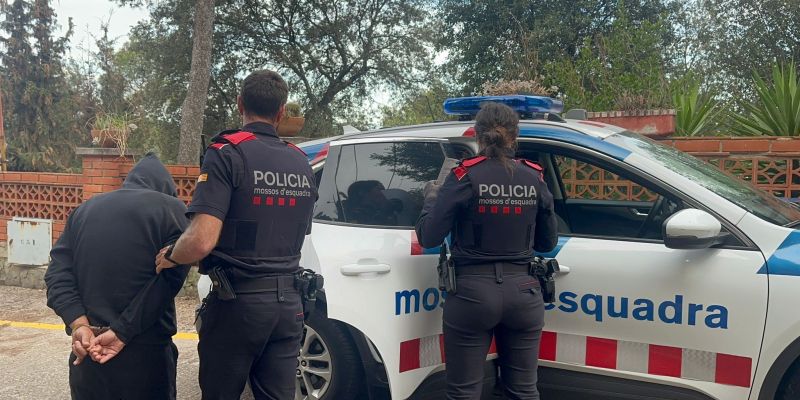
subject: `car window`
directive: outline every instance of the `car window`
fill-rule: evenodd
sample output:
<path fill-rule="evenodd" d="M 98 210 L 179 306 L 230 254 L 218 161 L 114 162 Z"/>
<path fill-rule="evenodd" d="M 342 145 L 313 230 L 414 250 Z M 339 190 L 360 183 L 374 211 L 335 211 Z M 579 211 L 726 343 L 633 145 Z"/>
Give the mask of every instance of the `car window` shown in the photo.
<path fill-rule="evenodd" d="M 421 211 L 423 202 L 423 188 L 428 181 L 436 179 L 445 157 L 443 148 L 439 143 L 429 142 L 400 142 L 396 143 L 370 143 L 338 146 L 335 157 L 337 159 L 334 176 L 329 175 L 329 168 L 323 173 L 320 194 L 315 213 L 315 219 L 363 225 L 391 227 L 413 227 Z"/>
<path fill-rule="evenodd" d="M 561 234 L 594 236 L 606 238 L 663 240 L 662 224 L 670 215 L 683 208 L 682 201 L 661 194 L 648 184 L 635 181 L 626 177 L 624 171 L 616 171 L 595 160 L 582 156 L 559 152 L 552 149 L 546 150 L 536 144 L 522 142 L 519 147 L 518 157 L 534 160 L 553 170 L 546 182 L 554 194 L 554 202 Z"/>
<path fill-rule="evenodd" d="M 704 161 L 664 144 L 631 132 L 623 132 L 612 136 L 608 139 L 621 145 L 630 150 L 642 155 L 666 168 L 671 170 L 736 204 L 740 207 L 762 219 L 777 225 L 788 225 L 800 221 L 800 208 L 796 205 L 781 201 L 775 196 L 737 178 Z M 779 193 L 775 194 L 788 197 L 787 193 Z M 765 166 L 759 165 L 751 168 L 760 168 Z"/>
<path fill-rule="evenodd" d="M 553 155 L 554 163 L 557 167 L 562 184 L 565 198 L 561 213 L 572 233 L 577 234 L 606 237 L 663 240 L 663 235 L 661 227 L 666 219 L 681 208 L 681 202 L 665 196 L 605 168 L 586 161 L 562 155 Z"/>

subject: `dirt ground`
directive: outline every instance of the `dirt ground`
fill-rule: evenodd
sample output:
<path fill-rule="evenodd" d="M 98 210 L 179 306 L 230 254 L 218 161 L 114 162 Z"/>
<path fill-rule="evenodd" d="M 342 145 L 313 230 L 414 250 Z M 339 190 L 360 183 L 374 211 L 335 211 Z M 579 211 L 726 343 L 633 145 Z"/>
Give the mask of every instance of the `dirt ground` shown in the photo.
<path fill-rule="evenodd" d="M 12 287 L 0 286 L 0 322 L 0 354 L 0 399 L 69 399 L 68 370 L 68 358 L 70 351 L 70 340 L 63 330 L 55 329 L 51 324 L 62 324 L 60 320 L 46 305 L 45 291 Z M 200 392 L 197 382 L 197 376 L 199 361 L 196 349 L 197 341 L 192 339 L 175 339 L 180 354 L 178 364 L 178 399 L 200 399 Z M 197 298 L 178 298 L 176 302 L 179 332 L 194 333 L 193 320 L 194 310 L 198 302 Z M 27 327 L 10 326 L 8 322 L 19 323 L 39 323 Z"/>

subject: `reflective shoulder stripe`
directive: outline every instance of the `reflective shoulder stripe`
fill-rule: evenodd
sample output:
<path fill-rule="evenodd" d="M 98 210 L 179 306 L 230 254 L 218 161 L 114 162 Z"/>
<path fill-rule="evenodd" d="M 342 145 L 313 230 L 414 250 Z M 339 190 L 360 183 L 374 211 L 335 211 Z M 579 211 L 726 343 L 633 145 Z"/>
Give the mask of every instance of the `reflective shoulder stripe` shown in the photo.
<path fill-rule="evenodd" d="M 529 167 L 540 172 L 544 171 L 543 170 L 543 167 L 537 163 L 536 163 L 532 161 L 523 159 L 523 160 L 520 161 L 524 162 L 522 163 Z"/>
<path fill-rule="evenodd" d="M 239 131 L 234 133 L 226 134 L 221 135 L 221 137 L 233 145 L 237 145 L 243 142 L 256 139 L 256 137 L 253 133 L 244 131 Z"/>
<path fill-rule="evenodd" d="M 212 143 L 209 147 L 214 149 L 219 150 L 223 148 L 223 147 L 227 145 L 227 143 Z"/>
<path fill-rule="evenodd" d="M 485 156 L 478 156 L 476 157 L 468 158 L 461 161 L 458 166 L 454 167 L 452 171 L 455 175 L 459 181 L 465 176 L 466 176 L 468 172 L 468 168 L 478 164 L 483 161 L 487 159 Z"/>
<path fill-rule="evenodd" d="M 474 157 L 462 160 L 463 161 L 459 164 L 462 166 L 468 168 L 478 164 L 484 161 L 488 158 L 484 156 L 476 156 L 478 157 Z"/>

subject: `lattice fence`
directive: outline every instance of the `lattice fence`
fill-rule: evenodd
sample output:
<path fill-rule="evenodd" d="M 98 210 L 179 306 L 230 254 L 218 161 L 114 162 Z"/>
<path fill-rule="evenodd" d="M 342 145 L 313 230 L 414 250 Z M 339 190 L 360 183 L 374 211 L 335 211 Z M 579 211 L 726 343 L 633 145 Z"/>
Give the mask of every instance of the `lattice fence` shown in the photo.
<path fill-rule="evenodd" d="M 197 180 L 197 176 L 174 176 L 174 180 L 177 187 L 178 197 L 182 200 L 188 205 L 191 200 L 192 194 L 196 186 Z"/>
<path fill-rule="evenodd" d="M 65 221 L 71 212 L 82 202 L 83 190 L 80 185 L 37 184 L 16 182 L 10 183 L 0 182 L 0 216 L 7 217 L 22 217 L 51 219 L 59 221 Z"/>
<path fill-rule="evenodd" d="M 572 159 L 558 157 L 563 182 L 569 198 L 578 199 L 605 200 L 647 201 L 653 201 L 658 196 L 637 184 L 597 167 Z M 800 158 L 788 157 L 765 157 L 727 157 L 723 158 L 705 157 L 699 157 L 744 181 L 749 182 L 779 197 L 796 199 L 800 197 Z"/>
<path fill-rule="evenodd" d="M 656 194 L 629 180 L 621 179 L 618 175 L 583 162 L 559 156 L 557 159 L 562 179 L 568 198 L 575 199 L 606 200 L 637 201 L 653 201 L 657 198 Z"/>
<path fill-rule="evenodd" d="M 800 198 L 800 158 L 788 157 L 732 157 L 722 158 L 700 157 L 723 170 L 728 172 L 741 179 L 752 183 L 776 196 L 787 198 Z"/>

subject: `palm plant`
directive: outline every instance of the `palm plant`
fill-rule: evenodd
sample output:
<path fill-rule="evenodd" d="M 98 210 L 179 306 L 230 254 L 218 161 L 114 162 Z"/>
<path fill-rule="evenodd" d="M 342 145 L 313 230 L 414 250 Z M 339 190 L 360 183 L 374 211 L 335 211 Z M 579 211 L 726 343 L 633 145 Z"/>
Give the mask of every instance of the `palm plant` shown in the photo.
<path fill-rule="evenodd" d="M 755 73 L 753 74 L 755 86 L 759 101 L 755 103 L 742 102 L 741 106 L 748 113 L 745 115 L 734 115 L 734 119 L 737 124 L 734 128 L 738 134 L 750 135 L 800 136 L 800 82 L 798 82 L 796 67 L 793 62 L 788 65 L 774 65 L 771 85 Z"/>
<path fill-rule="evenodd" d="M 698 84 L 688 88 L 688 92 L 682 93 L 675 93 L 673 96 L 673 103 L 676 110 L 676 129 L 675 134 L 678 136 L 704 136 L 710 134 L 722 112 L 719 101 L 715 100 L 713 96 L 700 94 L 700 86 Z"/>

